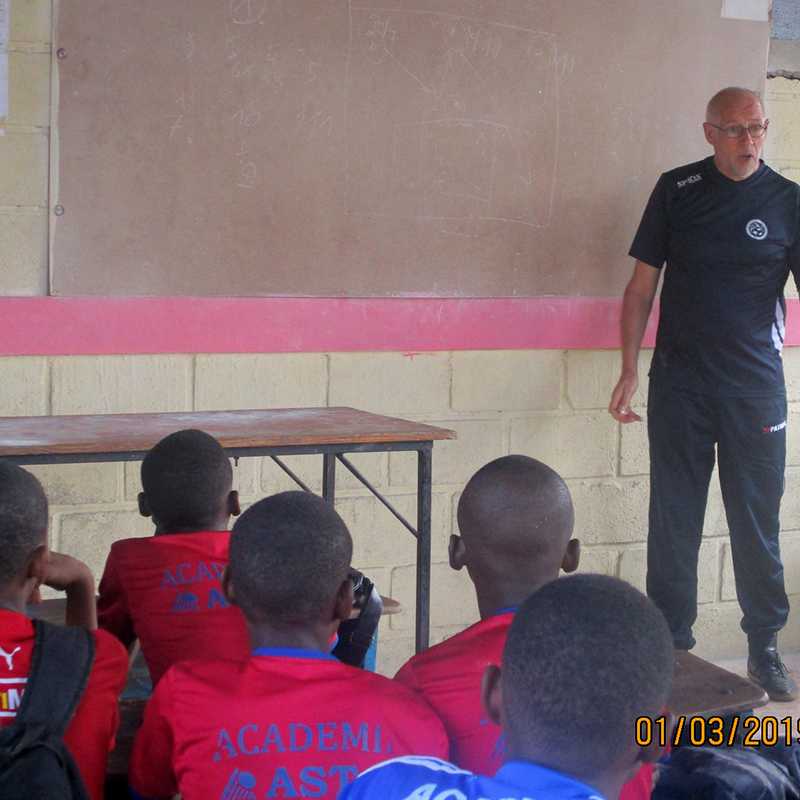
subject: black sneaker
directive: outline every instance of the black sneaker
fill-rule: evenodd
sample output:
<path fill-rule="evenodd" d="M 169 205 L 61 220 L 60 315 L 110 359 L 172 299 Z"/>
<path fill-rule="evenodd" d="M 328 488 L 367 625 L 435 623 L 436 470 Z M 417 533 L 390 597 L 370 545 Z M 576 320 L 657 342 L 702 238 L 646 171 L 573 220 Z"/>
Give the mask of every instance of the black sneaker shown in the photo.
<path fill-rule="evenodd" d="M 781 702 L 788 702 L 797 699 L 797 685 L 791 677 L 778 652 L 774 638 L 766 647 L 755 652 L 751 650 L 748 660 L 748 677 L 767 692 L 771 700 Z"/>

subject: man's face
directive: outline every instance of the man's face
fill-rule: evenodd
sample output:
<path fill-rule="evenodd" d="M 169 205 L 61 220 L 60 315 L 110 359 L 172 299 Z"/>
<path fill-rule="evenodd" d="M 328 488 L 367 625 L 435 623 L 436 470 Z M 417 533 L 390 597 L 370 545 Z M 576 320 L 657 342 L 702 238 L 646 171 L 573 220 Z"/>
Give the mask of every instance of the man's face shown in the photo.
<path fill-rule="evenodd" d="M 737 181 L 746 179 L 758 169 L 760 155 L 766 136 L 765 134 L 758 138 L 753 138 L 746 130 L 739 138 L 729 138 L 724 131 L 719 129 L 735 125 L 746 126 L 755 123 L 764 124 L 765 120 L 760 102 L 749 94 L 741 94 L 730 97 L 718 110 L 718 114 L 703 126 L 707 141 L 713 146 L 715 164 L 722 174 L 731 179 Z"/>

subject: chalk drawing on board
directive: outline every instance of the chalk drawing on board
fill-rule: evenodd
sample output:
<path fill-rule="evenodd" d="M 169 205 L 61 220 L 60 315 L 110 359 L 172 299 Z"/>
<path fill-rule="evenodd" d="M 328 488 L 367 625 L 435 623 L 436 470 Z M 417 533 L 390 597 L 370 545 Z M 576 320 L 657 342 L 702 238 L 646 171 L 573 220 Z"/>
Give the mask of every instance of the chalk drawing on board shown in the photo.
<path fill-rule="evenodd" d="M 249 25 L 260 23 L 267 10 L 267 0 L 230 0 L 230 12 L 231 20 L 234 24 L 241 25 Z"/>
<path fill-rule="evenodd" d="M 391 8 L 372 6 L 351 5 L 352 10 L 385 13 L 402 13 L 406 15 L 429 16 L 433 14 L 444 20 L 451 20 L 468 23 L 475 23 L 481 25 L 488 23 L 485 19 L 470 16 L 458 13 L 439 11 L 433 11 L 429 9 Z M 555 34 L 535 30 L 525 27 L 507 23 L 493 22 L 492 25 L 499 28 L 505 28 L 511 30 L 523 31 L 527 33 L 539 33 L 550 36 Z"/>
<path fill-rule="evenodd" d="M 561 67 L 554 34 L 427 11 L 381 10 L 351 7 L 346 95 L 347 161 L 345 199 L 347 212 L 351 215 L 441 221 L 495 221 L 541 228 L 549 226 L 552 214 L 558 152 L 558 72 Z M 475 233 L 447 225 L 440 232 L 462 236 Z"/>

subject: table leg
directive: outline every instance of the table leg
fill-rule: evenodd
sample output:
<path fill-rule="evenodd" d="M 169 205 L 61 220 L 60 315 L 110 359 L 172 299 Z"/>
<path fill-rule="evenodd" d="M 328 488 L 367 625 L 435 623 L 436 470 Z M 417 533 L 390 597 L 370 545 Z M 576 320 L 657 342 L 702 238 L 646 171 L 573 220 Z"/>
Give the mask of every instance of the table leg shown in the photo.
<path fill-rule="evenodd" d="M 432 491 L 432 444 L 428 443 L 427 447 L 418 451 L 418 487 L 417 510 L 417 547 L 416 616 L 415 643 L 417 654 L 429 646 L 429 630 L 431 554 L 431 513 Z"/>
<path fill-rule="evenodd" d="M 323 456 L 323 469 L 322 492 L 323 499 L 332 505 L 334 504 L 335 496 L 335 478 L 336 456 L 334 453 L 325 453 Z"/>

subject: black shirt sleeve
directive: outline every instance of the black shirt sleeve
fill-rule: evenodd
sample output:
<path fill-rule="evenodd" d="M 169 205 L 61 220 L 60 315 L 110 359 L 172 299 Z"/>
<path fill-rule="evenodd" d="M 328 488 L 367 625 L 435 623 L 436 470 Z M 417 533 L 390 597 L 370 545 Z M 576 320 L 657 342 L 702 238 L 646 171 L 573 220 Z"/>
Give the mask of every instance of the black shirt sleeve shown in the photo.
<path fill-rule="evenodd" d="M 668 254 L 667 181 L 663 173 L 651 194 L 629 252 L 630 256 L 659 269 L 663 267 Z"/>

